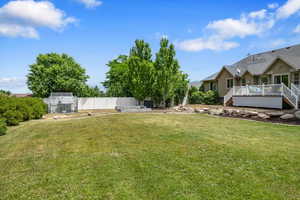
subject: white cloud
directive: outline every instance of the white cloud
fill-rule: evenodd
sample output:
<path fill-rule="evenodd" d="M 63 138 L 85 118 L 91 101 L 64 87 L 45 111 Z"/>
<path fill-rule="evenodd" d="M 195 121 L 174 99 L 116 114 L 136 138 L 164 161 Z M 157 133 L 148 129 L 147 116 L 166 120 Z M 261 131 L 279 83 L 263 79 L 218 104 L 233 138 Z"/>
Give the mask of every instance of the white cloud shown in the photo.
<path fill-rule="evenodd" d="M 270 3 L 272 4 L 268 4 L 268 8 L 271 9 L 275 9 L 279 7 L 279 4 L 277 3 Z"/>
<path fill-rule="evenodd" d="M 34 28 L 25 26 L 23 26 L 16 24 L 1 24 L 0 22 L 0 36 L 18 37 L 31 38 L 35 38 L 35 39 L 39 38 L 39 36 L 37 32 Z"/>
<path fill-rule="evenodd" d="M 285 4 L 277 9 L 277 11 L 276 15 L 278 19 L 282 19 L 287 18 L 296 13 L 300 10 L 300 0 L 288 0 Z"/>
<path fill-rule="evenodd" d="M 249 15 L 249 17 L 254 18 L 263 19 L 267 16 L 266 13 L 267 15 L 267 10 L 266 9 L 262 9 L 262 10 L 251 12 Z"/>
<path fill-rule="evenodd" d="M 22 37 L 34 38 L 38 38 L 38 33 L 36 28 L 41 27 L 46 27 L 58 31 L 63 29 L 67 25 L 76 21 L 75 18 L 70 17 L 66 17 L 66 14 L 62 11 L 56 8 L 55 8 L 54 4 L 48 1 L 21 0 L 14 0 L 9 2 L 2 7 L 0 7 L 0 33 L 5 36 Z"/>
<path fill-rule="evenodd" d="M 259 36 L 263 34 L 269 30 L 275 25 L 274 13 L 270 13 L 265 9 L 261 9 L 263 10 L 254 11 L 247 14 L 242 14 L 239 19 L 228 18 L 214 21 L 210 22 L 205 29 L 210 31 L 210 35 L 204 38 L 202 37 L 194 39 L 186 40 L 179 42 L 178 47 L 183 50 L 190 51 L 200 51 L 205 49 L 214 50 L 228 50 L 239 46 L 238 42 L 229 41 L 236 38 L 244 38 L 248 36 Z"/>
<path fill-rule="evenodd" d="M 293 32 L 296 33 L 300 33 L 300 24 L 298 24 L 294 30 Z"/>
<path fill-rule="evenodd" d="M 192 52 L 204 50 L 206 49 L 216 51 L 228 50 L 234 48 L 238 47 L 239 45 L 238 43 L 229 41 L 225 41 L 222 39 L 215 37 L 211 37 L 207 39 L 199 38 L 190 40 L 186 40 L 181 42 L 176 45 L 179 49 L 187 51 L 194 51 Z"/>
<path fill-rule="evenodd" d="M 248 21 L 244 18 L 239 20 L 228 18 L 229 19 L 220 20 L 212 22 L 207 25 L 207 28 L 212 30 L 216 32 L 219 35 L 225 38 L 231 38 L 237 36 L 242 38 L 248 35 L 258 34 L 258 30 L 255 23 L 247 22 Z"/>
<path fill-rule="evenodd" d="M 266 15 L 265 11 L 259 11 L 255 12 L 252 12 L 248 15 L 242 15 L 240 19 L 235 19 L 229 18 L 221 20 L 219 20 L 209 23 L 206 28 L 209 29 L 213 30 L 216 34 L 224 38 L 229 38 L 238 37 L 243 38 L 250 35 L 258 35 L 273 27 L 274 23 L 274 22 L 271 18 L 269 19 L 265 19 Z M 263 14 L 263 19 L 262 17 Z"/>
<path fill-rule="evenodd" d="M 26 82 L 25 78 L 10 77 L 6 77 L 4 78 L 0 78 L 0 89 L 7 90 L 17 90 L 19 89 L 24 91 L 25 89 L 26 91 Z"/>
<path fill-rule="evenodd" d="M 272 41 L 270 45 L 272 48 L 276 48 L 284 45 L 288 42 L 283 39 L 276 39 Z"/>
<path fill-rule="evenodd" d="M 86 8 L 94 8 L 99 6 L 102 5 L 102 2 L 97 0 L 77 0 L 81 3 L 84 4 Z"/>

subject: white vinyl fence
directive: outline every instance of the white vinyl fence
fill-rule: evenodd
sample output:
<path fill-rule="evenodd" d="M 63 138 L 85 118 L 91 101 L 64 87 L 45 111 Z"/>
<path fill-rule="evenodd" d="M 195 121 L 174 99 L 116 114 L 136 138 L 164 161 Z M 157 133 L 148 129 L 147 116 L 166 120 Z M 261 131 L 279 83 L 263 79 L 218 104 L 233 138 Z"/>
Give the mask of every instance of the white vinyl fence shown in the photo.
<path fill-rule="evenodd" d="M 116 106 L 136 106 L 138 105 L 138 101 L 134 98 L 125 97 L 123 98 L 119 97 L 115 98 L 111 97 L 99 97 L 95 98 L 78 98 L 78 110 L 83 110 L 102 109 L 115 109 Z"/>

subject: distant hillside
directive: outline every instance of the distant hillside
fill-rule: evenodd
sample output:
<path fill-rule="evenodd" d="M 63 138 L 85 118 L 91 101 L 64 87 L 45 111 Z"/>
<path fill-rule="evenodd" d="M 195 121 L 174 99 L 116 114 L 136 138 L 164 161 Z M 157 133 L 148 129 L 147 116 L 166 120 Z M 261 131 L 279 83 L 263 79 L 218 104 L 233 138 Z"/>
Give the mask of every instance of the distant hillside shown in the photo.
<path fill-rule="evenodd" d="M 191 84 L 190 85 L 195 87 L 199 87 L 198 88 L 202 85 L 202 82 L 200 81 L 193 81 L 189 83 Z"/>

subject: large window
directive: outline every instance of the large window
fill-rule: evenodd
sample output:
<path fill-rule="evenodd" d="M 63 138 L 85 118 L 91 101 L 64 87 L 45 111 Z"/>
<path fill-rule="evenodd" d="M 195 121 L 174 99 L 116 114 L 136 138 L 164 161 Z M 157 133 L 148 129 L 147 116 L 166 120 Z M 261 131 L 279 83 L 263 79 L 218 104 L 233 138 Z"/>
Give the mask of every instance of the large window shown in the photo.
<path fill-rule="evenodd" d="M 283 83 L 287 86 L 289 86 L 289 76 L 287 75 L 275 75 L 274 78 L 274 84 L 279 84 Z"/>
<path fill-rule="evenodd" d="M 210 82 L 209 89 L 209 90 L 216 91 L 217 89 L 216 85 L 218 85 L 214 82 Z"/>
<path fill-rule="evenodd" d="M 228 90 L 229 88 L 233 88 L 233 79 L 227 79 L 227 86 Z"/>

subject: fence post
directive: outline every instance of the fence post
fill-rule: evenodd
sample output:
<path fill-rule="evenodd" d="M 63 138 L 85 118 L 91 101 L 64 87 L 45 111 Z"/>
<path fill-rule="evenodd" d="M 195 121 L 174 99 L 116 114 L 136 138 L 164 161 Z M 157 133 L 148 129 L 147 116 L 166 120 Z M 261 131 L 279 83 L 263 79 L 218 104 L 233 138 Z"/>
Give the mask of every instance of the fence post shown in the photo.
<path fill-rule="evenodd" d="M 263 83 L 262 88 L 262 95 L 265 96 L 265 89 L 264 91 L 265 88 Z"/>
<path fill-rule="evenodd" d="M 247 84 L 246 87 L 246 96 L 249 96 L 249 89 Z"/>

